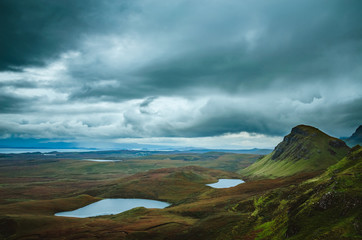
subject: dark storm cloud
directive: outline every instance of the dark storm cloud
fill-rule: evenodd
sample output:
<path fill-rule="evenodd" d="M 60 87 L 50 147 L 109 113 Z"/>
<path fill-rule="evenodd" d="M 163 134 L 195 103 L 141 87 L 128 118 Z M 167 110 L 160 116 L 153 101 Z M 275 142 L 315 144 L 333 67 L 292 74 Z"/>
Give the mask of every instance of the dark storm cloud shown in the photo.
<path fill-rule="evenodd" d="M 317 126 L 322 130 L 336 137 L 342 136 L 348 132 L 353 132 L 362 118 L 362 114 L 360 110 L 362 107 L 362 97 L 350 101 L 320 104 L 306 103 L 299 102 L 298 106 L 304 106 L 313 105 L 301 112 L 295 111 L 295 106 L 292 105 L 282 111 L 274 103 L 264 105 L 264 107 L 260 106 L 256 109 L 250 108 L 243 108 L 239 109 L 231 104 L 215 103 L 210 103 L 203 108 L 206 112 L 205 117 L 201 118 L 198 123 L 194 125 L 189 129 L 183 129 L 184 132 L 191 133 L 195 133 L 205 136 L 212 136 L 221 134 L 225 132 L 235 133 L 243 131 L 268 135 L 273 136 L 282 136 L 287 134 L 292 127 L 301 124 L 307 124 Z"/>
<path fill-rule="evenodd" d="M 9 94 L 0 93 L 0 114 L 3 113 L 10 113 L 19 112 L 23 110 L 23 106 L 24 108 L 26 105 L 26 100 L 23 99 L 18 97 L 13 96 Z"/>
<path fill-rule="evenodd" d="M 313 125 L 319 125 L 326 130 L 331 132 L 337 137 L 344 136 L 348 136 L 355 131 L 358 126 L 358 123 L 362 123 L 362 96 L 354 99 L 336 104 L 327 108 L 317 108 L 311 112 L 309 120 Z M 343 129 L 337 126 L 344 126 L 342 127 L 348 131 L 343 131 Z M 308 120 L 304 117 L 306 122 Z M 320 124 L 322 121 L 323 125 Z"/>
<path fill-rule="evenodd" d="M 221 115 L 217 114 L 206 117 L 202 119 L 196 124 L 186 129 L 182 129 L 182 131 L 188 134 L 187 137 L 208 136 L 214 136 L 221 135 L 225 133 L 238 133 L 244 131 L 252 133 L 265 134 L 271 136 L 283 136 L 286 132 L 286 127 L 282 125 L 279 119 L 275 118 L 265 118 L 260 114 L 249 114 L 245 112 L 236 112 L 228 111 L 225 115 Z"/>
<path fill-rule="evenodd" d="M 360 52 L 362 48 L 362 28 L 361 24 L 362 16 L 357 9 L 362 7 L 361 2 L 353 1 L 346 2 L 326 1 L 279 1 L 259 6 L 256 2 L 256 11 L 241 14 L 250 15 L 246 18 L 247 24 L 241 22 L 245 17 L 234 19 L 238 22 L 223 26 L 230 31 L 221 30 L 225 35 L 218 36 L 214 34 L 202 36 L 198 39 L 190 39 L 198 43 L 191 52 L 158 62 L 152 63 L 144 68 L 142 74 L 149 79 L 149 84 L 160 88 L 177 89 L 184 87 L 194 86 L 203 88 L 207 86 L 224 89 L 228 91 L 243 90 L 247 91 L 269 89 L 269 85 L 278 79 L 291 86 L 297 85 L 301 81 L 314 81 L 321 78 L 326 82 L 333 81 L 335 77 L 341 74 L 348 74 L 356 70 L 361 71 L 359 64 L 362 60 Z M 226 40 L 238 34 L 247 35 L 249 31 L 254 32 L 255 26 L 256 36 L 248 41 L 242 38 L 229 42 Z M 218 47 L 219 42 L 224 45 Z M 253 9 L 253 2 L 250 7 Z"/>
<path fill-rule="evenodd" d="M 99 33 L 106 33 L 110 31 L 121 31 L 122 17 L 117 17 L 120 15 L 126 18 L 125 10 L 127 7 L 124 1 L 98 1 L 94 0 L 86 1 L 82 1 L 78 0 L 74 1 L 68 0 L 61 1 L 51 0 L 30 0 L 24 1 L 2 0 L 0 3 L 0 27 L 1 31 L 0 44 L 0 69 L 16 69 L 18 66 L 43 64 L 51 59 L 55 59 L 62 53 L 79 47 L 79 40 L 86 35 L 95 31 Z"/>
<path fill-rule="evenodd" d="M 98 98 L 111 100 L 142 98 L 152 95 L 170 95 L 174 94 L 187 96 L 196 94 L 198 90 L 211 89 L 238 94 L 242 92 L 273 90 L 272 86 L 276 83 L 284 85 L 286 89 L 296 87 L 307 82 L 322 81 L 326 83 L 333 82 L 342 75 L 361 74 L 359 64 L 362 60 L 360 52 L 362 45 L 362 28 L 360 23 L 362 18 L 358 10 L 362 7 L 362 3 L 357 1 L 292 1 L 279 0 L 272 2 L 252 1 L 223 3 L 219 1 L 205 2 L 178 1 L 174 4 L 166 4 L 162 1 L 156 1 L 152 4 L 139 4 L 141 11 L 135 13 L 137 21 L 128 23 L 128 27 L 133 29 L 130 39 L 134 35 L 142 38 L 142 42 L 149 45 L 131 68 L 124 68 L 119 56 L 114 57 L 115 52 L 110 52 L 105 56 L 94 57 L 90 52 L 84 55 L 86 64 L 81 63 L 70 67 L 72 76 L 84 82 L 82 87 L 73 92 L 72 97 L 76 99 L 89 98 Z M 92 82 L 101 82 L 114 78 L 119 84 L 112 87 L 92 86 Z M 94 49 L 95 55 L 113 45 L 106 41 L 102 44 L 95 44 Z M 124 57 L 133 57 L 131 52 L 123 52 Z M 160 53 L 154 53 L 155 49 L 165 49 Z M 104 58 L 115 58 L 115 62 L 110 62 Z M 165 7 L 162 13 L 156 8 Z"/>
<path fill-rule="evenodd" d="M 38 85 L 35 83 L 30 81 L 22 80 L 20 81 L 15 81 L 17 82 L 11 81 L 1 81 L 0 84 L 0 89 L 3 88 L 9 87 L 14 88 L 37 88 Z"/>
<path fill-rule="evenodd" d="M 5 113 L 15 113 L 28 112 L 32 109 L 34 104 L 39 100 L 35 97 L 31 97 L 23 96 L 20 94 L 14 94 L 13 90 L 19 89 L 35 89 L 39 86 L 31 81 L 21 80 L 14 81 L 0 81 L 0 114 Z"/>
<path fill-rule="evenodd" d="M 77 136 L 97 138 L 138 137 L 188 137 L 211 136 L 242 132 L 257 133 L 273 136 L 285 135 L 295 124 L 312 124 L 333 134 L 343 135 L 362 122 L 361 109 L 362 47 L 362 0 L 309 0 L 301 1 L 279 0 L 272 1 L 256 0 L 231 0 L 121 1 L 60 1 L 36 0 L 18 1 L 2 0 L 0 4 L 0 72 L 0 105 L 2 113 L 15 113 L 6 115 L 1 124 L 6 130 L 2 135 L 13 134 L 42 137 Z M 28 106 L 32 106 L 32 113 L 27 111 Z"/>

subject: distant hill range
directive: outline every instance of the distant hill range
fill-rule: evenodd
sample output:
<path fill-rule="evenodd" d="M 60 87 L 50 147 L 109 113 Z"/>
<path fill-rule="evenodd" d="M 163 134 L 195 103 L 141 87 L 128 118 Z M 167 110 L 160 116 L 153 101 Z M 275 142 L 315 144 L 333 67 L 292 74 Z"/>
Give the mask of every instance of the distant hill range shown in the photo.
<path fill-rule="evenodd" d="M 347 143 L 348 146 L 352 147 L 356 145 L 362 145 L 362 125 L 360 125 L 356 130 L 350 137 L 346 138 L 340 138 L 343 140 Z"/>
<path fill-rule="evenodd" d="M 248 154 L 265 155 L 270 153 L 274 150 L 270 149 L 261 149 L 257 148 L 249 149 L 239 149 L 241 150 L 235 149 L 200 149 L 194 148 L 196 149 L 188 149 L 190 150 L 185 149 L 183 150 L 181 149 L 177 151 L 184 152 L 198 153 L 215 152 L 222 152 L 233 153 L 244 154 Z"/>
<path fill-rule="evenodd" d="M 144 152 L 163 151 L 171 153 L 172 152 L 178 153 L 179 152 L 184 153 L 188 152 L 193 153 L 220 152 L 247 154 L 265 155 L 270 153 L 273 149 L 261 149 L 257 148 L 249 149 L 214 149 L 190 147 L 185 147 L 158 145 L 145 144 L 131 143 L 95 142 L 84 143 L 55 141 L 54 139 L 31 139 L 11 138 L 6 139 L 0 139 L 0 153 L 10 153 L 33 152 L 50 152 L 54 151 L 63 152 L 71 152 L 72 148 L 74 152 L 95 151 L 102 151 L 100 152 L 108 151 L 112 152 L 117 151 L 140 151 Z M 88 146 L 86 147 L 78 147 L 80 146 Z"/>
<path fill-rule="evenodd" d="M 276 146 L 273 152 L 272 152 L 245 169 L 240 170 L 239 173 L 244 176 L 250 178 L 274 178 L 292 175 L 299 172 L 311 172 L 325 169 L 336 163 L 346 155 L 350 148 L 342 140 L 329 136 L 318 129 L 311 126 L 303 125 L 298 125 L 291 130 L 291 133 L 284 137 L 283 141 Z"/>

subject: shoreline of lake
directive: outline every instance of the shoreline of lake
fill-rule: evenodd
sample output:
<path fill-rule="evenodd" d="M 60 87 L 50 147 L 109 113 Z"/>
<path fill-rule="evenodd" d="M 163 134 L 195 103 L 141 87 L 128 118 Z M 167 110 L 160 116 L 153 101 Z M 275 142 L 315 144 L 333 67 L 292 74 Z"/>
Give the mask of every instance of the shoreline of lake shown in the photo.
<path fill-rule="evenodd" d="M 121 213 L 132 209 L 137 207 L 154 208 L 162 209 L 167 207 L 171 205 L 170 203 L 154 200 L 144 199 L 131 199 L 121 198 L 119 199 L 104 199 L 96 202 L 77 209 L 72 211 L 61 212 L 54 214 L 55 216 L 68 217 L 75 217 L 80 218 L 93 217 L 107 215 L 112 215 Z"/>
<path fill-rule="evenodd" d="M 228 188 L 236 186 L 240 184 L 244 183 L 246 182 L 240 179 L 219 179 L 218 182 L 210 184 L 205 184 L 213 188 Z"/>

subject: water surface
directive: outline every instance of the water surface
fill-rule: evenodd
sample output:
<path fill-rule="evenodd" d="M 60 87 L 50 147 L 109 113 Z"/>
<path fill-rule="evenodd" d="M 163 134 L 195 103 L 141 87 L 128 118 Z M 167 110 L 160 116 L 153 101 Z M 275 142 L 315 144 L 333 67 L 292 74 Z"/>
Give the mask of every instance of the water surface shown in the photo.
<path fill-rule="evenodd" d="M 205 184 L 208 186 L 215 188 L 227 188 L 236 186 L 242 183 L 244 183 L 244 181 L 240 179 L 219 179 L 219 181 L 215 183 L 211 184 Z"/>
<path fill-rule="evenodd" d="M 145 199 L 104 199 L 88 205 L 84 207 L 71 211 L 56 213 L 55 216 L 74 217 L 82 218 L 98 216 L 102 215 L 106 215 L 117 214 L 137 207 L 154 208 L 162 209 L 170 205 L 169 203 L 160 201 Z"/>

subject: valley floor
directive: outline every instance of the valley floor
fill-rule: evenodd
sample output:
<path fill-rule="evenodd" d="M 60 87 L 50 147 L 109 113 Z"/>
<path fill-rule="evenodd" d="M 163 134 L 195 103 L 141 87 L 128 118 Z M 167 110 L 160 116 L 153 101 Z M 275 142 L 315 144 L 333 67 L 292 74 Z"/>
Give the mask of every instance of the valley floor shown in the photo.
<path fill-rule="evenodd" d="M 290 177 L 249 181 L 232 188 L 222 189 L 210 188 L 204 184 L 215 182 L 220 178 L 241 178 L 238 173 L 223 170 L 225 161 L 217 162 L 220 156 L 205 162 L 205 165 L 219 165 L 218 169 L 212 169 L 199 166 L 182 166 L 175 168 L 160 168 L 131 174 L 124 171 L 114 171 L 119 163 L 77 162 L 57 159 L 16 161 L 1 159 L 0 212 L 0 238 L 5 239 L 171 239 L 217 239 L 221 240 L 236 239 L 326 239 L 361 239 L 361 190 L 359 185 L 361 178 L 361 148 L 357 150 L 347 158 L 343 164 L 321 175 L 322 171 L 297 174 Z M 166 209 L 153 209 L 137 208 L 115 215 L 84 218 L 54 217 L 56 212 L 73 210 L 103 198 L 145 198 L 166 201 L 173 204 Z M 161 165 L 162 161 L 151 159 L 143 159 L 149 163 Z M 222 156 L 233 160 L 237 156 Z M 350 163 L 351 158 L 357 158 L 354 164 Z M 339 206 L 344 212 L 335 212 Z M 332 222 L 328 218 L 341 220 Z M 169 159 L 164 163 L 169 164 Z"/>

